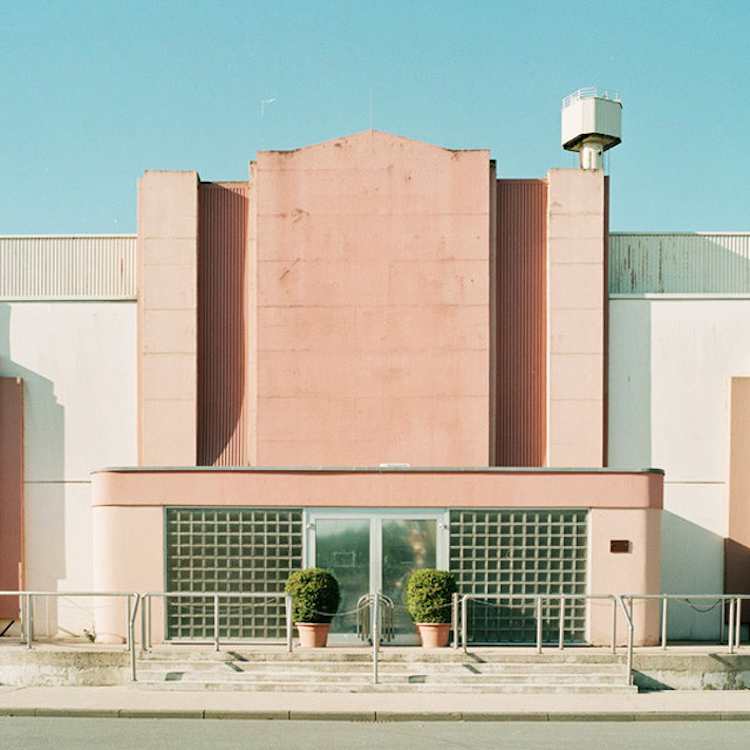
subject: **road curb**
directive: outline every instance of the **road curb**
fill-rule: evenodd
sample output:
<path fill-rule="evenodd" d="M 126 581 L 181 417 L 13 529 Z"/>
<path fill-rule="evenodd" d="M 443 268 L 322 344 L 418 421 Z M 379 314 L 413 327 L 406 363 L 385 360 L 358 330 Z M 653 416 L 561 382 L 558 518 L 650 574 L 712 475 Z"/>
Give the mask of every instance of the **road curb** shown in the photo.
<path fill-rule="evenodd" d="M 750 711 L 722 712 L 689 711 L 683 712 L 668 711 L 628 712 L 450 712 L 339 711 L 332 712 L 322 711 L 227 710 L 205 709 L 116 709 L 96 708 L 0 707 L 0 716 L 17 717 L 80 718 L 244 720 L 257 721 L 281 720 L 294 721 L 340 721 L 363 722 L 544 722 L 586 723 L 597 722 L 661 722 L 750 721 Z"/>

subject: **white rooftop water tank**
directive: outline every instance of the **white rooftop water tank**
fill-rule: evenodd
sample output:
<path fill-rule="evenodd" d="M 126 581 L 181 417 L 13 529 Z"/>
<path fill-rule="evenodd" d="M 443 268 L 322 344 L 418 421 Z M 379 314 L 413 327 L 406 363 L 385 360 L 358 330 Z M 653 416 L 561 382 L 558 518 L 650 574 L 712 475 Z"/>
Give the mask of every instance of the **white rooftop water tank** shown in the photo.
<path fill-rule="evenodd" d="M 579 152 L 580 167 L 584 169 L 602 168 L 602 152 L 621 143 L 621 130 L 622 104 L 618 94 L 614 94 L 604 90 L 591 87 L 580 89 L 563 100 L 562 109 L 562 145 L 564 149 Z"/>

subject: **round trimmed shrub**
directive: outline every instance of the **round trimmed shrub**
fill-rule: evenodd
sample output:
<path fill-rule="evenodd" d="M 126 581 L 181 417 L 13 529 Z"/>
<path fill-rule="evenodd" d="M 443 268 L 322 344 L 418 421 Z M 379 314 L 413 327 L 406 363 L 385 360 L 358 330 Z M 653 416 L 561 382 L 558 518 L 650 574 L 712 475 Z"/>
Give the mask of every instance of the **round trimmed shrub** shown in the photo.
<path fill-rule="evenodd" d="M 288 578 L 285 585 L 285 591 L 293 596 L 293 621 L 303 623 L 329 623 L 337 611 L 340 603 L 340 592 L 339 585 L 336 579 L 329 571 L 318 568 L 309 568 L 292 573 Z"/>
<path fill-rule="evenodd" d="M 454 575 L 447 571 L 426 568 L 415 571 L 408 580 L 406 595 L 406 604 L 410 615 L 415 623 L 451 623 L 451 610 L 452 594 L 458 590 Z"/>

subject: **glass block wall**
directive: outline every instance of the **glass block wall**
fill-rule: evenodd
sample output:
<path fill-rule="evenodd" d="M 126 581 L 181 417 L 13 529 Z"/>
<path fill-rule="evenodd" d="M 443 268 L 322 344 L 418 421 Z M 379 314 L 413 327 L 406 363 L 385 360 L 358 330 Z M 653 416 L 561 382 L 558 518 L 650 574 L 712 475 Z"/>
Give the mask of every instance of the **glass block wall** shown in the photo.
<path fill-rule="evenodd" d="M 450 569 L 456 576 L 460 593 L 479 594 L 585 594 L 587 561 L 587 510 L 453 510 L 450 515 Z M 533 600 L 487 599 L 468 603 L 468 639 L 475 643 L 531 644 L 536 642 L 536 612 Z M 565 643 L 585 642 L 585 599 L 565 601 Z M 544 602 L 542 613 L 544 642 L 557 643 L 559 637 L 560 601 Z"/>
<path fill-rule="evenodd" d="M 175 508 L 166 508 L 166 585 L 168 591 L 217 591 L 264 592 L 283 591 L 285 580 L 291 572 L 302 567 L 302 511 L 297 509 L 213 508 Z M 221 638 L 227 639 L 270 639 L 283 638 L 285 634 L 285 609 L 282 599 L 266 599 L 258 600 L 230 598 L 222 600 L 219 616 Z M 201 640 L 213 638 L 214 628 L 213 599 L 195 597 L 169 601 L 167 607 L 167 639 Z"/>

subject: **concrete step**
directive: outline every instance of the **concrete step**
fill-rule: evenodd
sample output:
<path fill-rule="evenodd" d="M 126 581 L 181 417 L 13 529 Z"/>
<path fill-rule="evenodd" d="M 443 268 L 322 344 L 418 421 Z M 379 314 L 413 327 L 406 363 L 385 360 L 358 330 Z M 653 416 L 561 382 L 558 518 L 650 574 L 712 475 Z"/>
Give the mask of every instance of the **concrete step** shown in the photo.
<path fill-rule="evenodd" d="M 625 655 L 584 649 L 560 651 L 551 648 L 539 654 L 530 650 L 520 653 L 508 652 L 502 649 L 482 649 L 480 653 L 472 651 L 467 654 L 461 650 L 449 648 L 429 650 L 409 647 L 387 647 L 380 650 L 379 659 L 381 663 L 462 663 L 468 661 L 487 663 L 501 661 L 505 664 L 520 663 L 556 663 L 597 664 L 625 663 Z M 179 646 L 157 647 L 147 652 L 138 651 L 138 660 L 179 661 L 217 661 L 236 660 L 248 662 L 357 662 L 372 663 L 372 651 L 369 647 L 350 648 L 296 649 L 290 653 L 282 648 L 246 650 L 226 645 L 218 653 L 208 646 L 200 649 Z"/>
<path fill-rule="evenodd" d="M 137 687 L 141 689 L 197 690 L 298 691 L 348 692 L 551 692 L 632 692 L 636 689 L 626 684 L 626 670 L 623 658 L 618 655 L 597 654 L 595 659 L 579 658 L 587 654 L 541 654 L 503 654 L 483 653 L 482 657 L 453 650 L 442 650 L 438 652 L 388 650 L 383 652 L 379 664 L 379 685 L 372 684 L 372 653 L 367 649 L 351 650 L 322 649 L 314 651 L 277 652 L 273 653 L 229 651 L 150 652 L 139 657 Z"/>
<path fill-rule="evenodd" d="M 472 674 L 467 672 L 461 673 L 418 673 L 414 672 L 397 674 L 379 671 L 380 681 L 386 684 L 442 683 L 469 684 L 494 683 L 527 683 L 531 684 L 545 682 L 571 683 L 585 681 L 600 684 L 618 684 L 624 681 L 624 673 L 618 674 L 610 673 L 570 674 L 566 673 L 518 674 Z M 234 681 L 246 684 L 252 682 L 264 683 L 279 682 L 321 682 L 323 677 L 320 673 L 312 671 L 307 672 L 295 670 L 282 673 L 249 673 L 213 672 L 209 674 L 191 671 L 185 672 L 172 671 L 167 673 L 151 670 L 142 670 L 139 674 L 139 680 L 168 682 L 173 681 Z M 324 674 L 325 681 L 334 683 L 367 681 L 369 674 L 362 672 L 342 672 Z"/>
<path fill-rule="evenodd" d="M 369 674 L 372 670 L 372 662 L 247 662 L 239 660 L 184 661 L 152 660 L 139 661 L 141 671 L 164 672 L 206 672 L 228 670 L 238 673 L 258 675 L 267 674 L 281 674 L 305 672 L 317 674 Z M 417 671 L 430 674 L 553 674 L 563 672 L 570 674 L 588 674 L 592 673 L 618 675 L 624 673 L 624 666 L 619 664 L 535 663 L 479 663 L 469 662 L 444 663 L 418 662 L 407 663 L 379 662 L 379 670 L 385 674 L 402 674 Z"/>
<path fill-rule="evenodd" d="M 637 687 L 623 684 L 611 685 L 576 683 L 549 683 L 527 684 L 486 683 L 480 685 L 447 683 L 443 684 L 427 683 L 412 683 L 399 685 L 385 684 L 375 684 L 363 681 L 352 683 L 311 682 L 307 683 L 291 682 L 253 683 L 242 684 L 236 681 L 219 682 L 183 681 L 166 682 L 137 682 L 137 688 L 142 690 L 197 691 L 298 692 L 332 693 L 343 692 L 349 693 L 354 692 L 372 693 L 385 692 L 411 693 L 416 692 L 451 693 L 527 693 L 630 694 L 637 693 Z"/>

